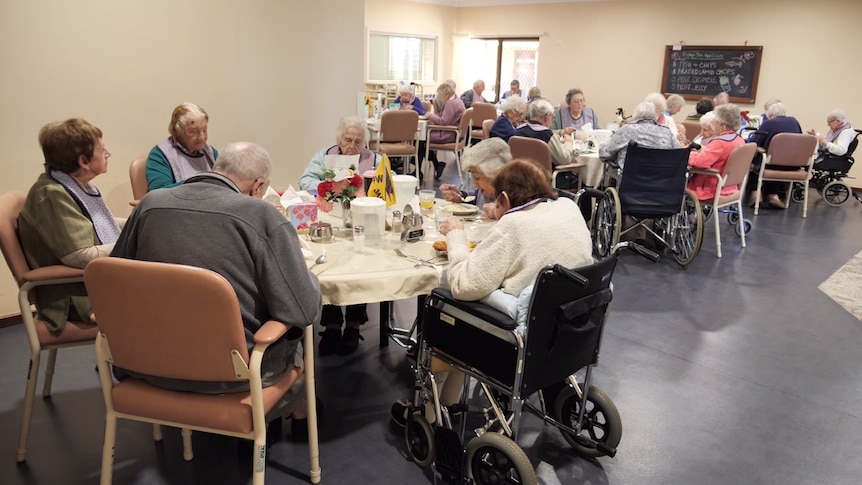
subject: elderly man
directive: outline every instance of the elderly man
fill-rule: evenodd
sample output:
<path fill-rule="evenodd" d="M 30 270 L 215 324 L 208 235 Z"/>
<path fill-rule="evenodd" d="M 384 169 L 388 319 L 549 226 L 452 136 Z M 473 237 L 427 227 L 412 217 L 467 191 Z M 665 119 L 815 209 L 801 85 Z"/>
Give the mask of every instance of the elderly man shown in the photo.
<path fill-rule="evenodd" d="M 520 83 L 517 79 L 511 81 L 510 86 L 510 90 L 502 94 L 502 99 L 506 99 L 512 96 L 516 96 L 524 98 L 524 94 L 520 88 Z"/>
<path fill-rule="evenodd" d="M 680 148 L 680 143 L 668 127 L 657 122 L 658 114 L 655 106 L 652 102 L 645 101 L 636 106 L 632 116 L 632 120 L 613 133 L 609 140 L 599 148 L 599 158 L 606 162 L 623 168 L 626 154 L 629 143 L 633 141 L 640 146 L 651 148 L 667 149 Z"/>
<path fill-rule="evenodd" d="M 472 147 L 466 149 L 461 159 L 463 168 L 471 173 L 475 189 L 469 192 L 460 190 L 457 186 L 449 184 L 441 184 L 440 189 L 443 196 L 446 200 L 454 202 L 467 202 L 472 203 L 483 209 L 489 217 L 496 218 L 493 203 L 496 197 L 493 185 L 494 179 L 507 162 L 511 161 L 512 157 L 508 144 L 500 138 L 489 138 L 478 143 Z"/>
<path fill-rule="evenodd" d="M 189 265 L 213 270 L 227 279 L 236 291 L 249 348 L 254 347 L 253 334 L 269 319 L 292 325 L 285 336 L 267 349 L 261 365 L 264 387 L 280 381 L 287 372 L 301 374 L 302 362 L 301 336 L 303 328 L 319 321 L 321 313 L 321 296 L 317 278 L 307 270 L 295 229 L 274 207 L 262 200 L 270 179 L 271 165 L 268 153 L 258 145 L 244 142 L 227 145 L 210 172 L 203 172 L 191 177 L 177 187 L 150 192 L 141 201 L 128 220 L 111 254 L 116 257 Z M 136 376 L 144 378 L 155 385 L 172 389 L 213 393 L 236 392 L 248 389 L 247 382 L 204 382 Z M 124 373 L 118 368 L 118 377 Z"/>
<path fill-rule="evenodd" d="M 780 102 L 775 102 L 766 109 L 767 119 L 752 136 L 749 141 L 756 143 L 764 152 L 768 151 L 771 141 L 779 133 L 803 133 L 800 124 L 794 117 L 786 115 L 785 106 Z M 779 196 L 779 192 L 785 184 L 780 182 L 764 181 L 759 195 L 756 191 L 760 167 L 764 156 L 758 151 L 753 161 L 752 172 L 749 176 L 747 188 L 752 192 L 751 200 L 753 204 L 765 194 L 765 200 L 771 208 L 786 209 L 786 206 Z M 796 167 L 775 166 L 770 168 L 778 170 L 797 170 Z"/>
<path fill-rule="evenodd" d="M 485 83 L 481 80 L 474 81 L 472 89 L 464 92 L 460 97 L 464 104 L 465 108 L 468 108 L 474 103 L 482 102 L 483 103 L 487 102 L 485 98 L 482 95 L 485 88 Z"/>
<path fill-rule="evenodd" d="M 515 132 L 516 128 L 527 111 L 527 104 L 526 100 L 518 96 L 511 96 L 503 102 L 501 108 L 503 112 L 494 123 L 490 131 L 490 136 L 503 139 L 506 142 Z"/>
<path fill-rule="evenodd" d="M 723 92 L 718 93 L 713 99 L 713 103 L 714 107 L 717 107 L 721 105 L 728 104 L 729 102 L 729 96 L 727 92 L 721 91 Z"/>

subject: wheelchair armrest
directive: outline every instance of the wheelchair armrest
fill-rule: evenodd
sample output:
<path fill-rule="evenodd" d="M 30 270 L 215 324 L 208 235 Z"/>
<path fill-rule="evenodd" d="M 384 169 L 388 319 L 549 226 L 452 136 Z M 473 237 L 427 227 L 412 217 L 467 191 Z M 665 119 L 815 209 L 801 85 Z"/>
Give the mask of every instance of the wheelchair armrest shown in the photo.
<path fill-rule="evenodd" d="M 437 288 L 432 291 L 431 298 L 428 299 L 428 304 L 440 309 L 443 304 L 447 304 L 476 317 L 494 326 L 507 330 L 513 330 L 517 327 L 517 323 L 507 315 L 485 304 L 478 301 L 465 301 L 455 299 L 449 289 L 441 288 Z"/>

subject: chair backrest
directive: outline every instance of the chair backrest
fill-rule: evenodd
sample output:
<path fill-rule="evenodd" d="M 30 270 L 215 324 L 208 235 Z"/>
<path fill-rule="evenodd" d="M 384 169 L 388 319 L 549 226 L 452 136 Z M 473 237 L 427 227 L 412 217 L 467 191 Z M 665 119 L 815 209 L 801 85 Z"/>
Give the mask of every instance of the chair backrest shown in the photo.
<path fill-rule="evenodd" d="M 487 120 L 483 121 L 482 126 L 483 138 L 486 139 L 490 138 L 490 131 L 494 124 L 495 120 Z"/>
<path fill-rule="evenodd" d="M 428 101 L 422 100 L 422 104 L 425 110 L 426 114 L 431 114 L 433 111 L 432 103 Z"/>
<path fill-rule="evenodd" d="M 469 134 L 471 126 L 471 122 L 473 114 L 473 107 L 471 107 L 466 109 L 462 115 L 458 128 L 459 132 L 459 139 L 465 139 Z"/>
<path fill-rule="evenodd" d="M 520 158 L 525 158 L 533 160 L 538 163 L 548 171 L 552 171 L 552 156 L 550 146 L 545 142 L 539 139 L 519 136 L 511 136 L 508 142 L 513 159 Z"/>
<path fill-rule="evenodd" d="M 755 143 L 746 143 L 733 149 L 729 156 L 724 169 L 724 174 L 726 177 L 725 186 L 739 186 L 745 179 L 751 169 L 751 164 L 758 148 Z"/>
<path fill-rule="evenodd" d="M 810 163 L 814 154 L 817 144 L 817 140 L 814 136 L 806 134 L 786 133 L 779 133 L 772 138 L 767 153 L 770 157 L 769 162 L 770 165 L 775 165 L 795 167 L 804 167 Z"/>
<path fill-rule="evenodd" d="M 26 194 L 19 192 L 9 192 L 0 196 L 0 248 L 12 275 L 19 287 L 24 283 L 23 276 L 30 269 L 23 251 L 18 234 L 18 216 L 25 202 Z"/>
<path fill-rule="evenodd" d="M 595 264 L 571 270 L 558 266 L 546 268 L 537 277 L 528 313 L 526 336 L 526 354 L 541 358 L 526 358 L 524 364 L 524 375 L 522 383 L 522 395 L 528 396 L 538 390 L 562 381 L 565 377 L 586 366 L 597 362 L 602 332 L 608 306 L 611 300 L 610 284 L 617 260 L 616 256 L 611 256 Z M 576 279 L 569 275 L 572 271 L 588 279 L 585 287 Z"/>
<path fill-rule="evenodd" d="M 412 110 L 388 110 L 382 114 L 380 124 L 380 142 L 399 142 L 408 141 L 412 142 L 415 138 L 418 127 L 418 113 Z"/>
<path fill-rule="evenodd" d="M 620 182 L 619 193 L 622 213 L 650 218 L 659 218 L 679 213 L 681 209 L 687 181 L 689 149 L 658 149 L 641 147 L 632 142 L 627 149 L 622 177 Z"/>
<path fill-rule="evenodd" d="M 472 119 L 472 126 L 480 127 L 485 120 L 495 120 L 497 117 L 496 105 L 489 103 L 474 103 L 470 106 L 473 110 Z"/>
<path fill-rule="evenodd" d="M 699 122 L 683 121 L 682 123 L 685 128 L 686 132 L 686 138 L 689 140 L 693 140 L 700 134 L 701 130 L 701 126 Z"/>
<path fill-rule="evenodd" d="M 856 134 L 854 138 L 850 143 L 847 150 L 843 156 L 848 158 L 852 157 L 852 156 L 856 149 L 858 145 L 858 138 L 861 133 L 862 135 L 862 130 L 854 130 Z"/>
<path fill-rule="evenodd" d="M 232 359 L 234 353 L 248 363 L 248 349 L 237 298 L 234 290 L 224 277 L 210 270 L 188 266 L 111 257 L 93 260 L 86 267 L 84 276 L 87 291 L 92 303 L 99 330 L 106 338 L 116 366 L 139 373 L 153 376 L 200 381 L 230 381 L 245 380 L 236 376 Z"/>
<path fill-rule="evenodd" d="M 148 186 L 146 178 L 146 162 L 149 155 L 145 153 L 133 159 L 129 167 L 129 172 L 133 195 L 133 200 L 140 200 L 148 192 Z"/>

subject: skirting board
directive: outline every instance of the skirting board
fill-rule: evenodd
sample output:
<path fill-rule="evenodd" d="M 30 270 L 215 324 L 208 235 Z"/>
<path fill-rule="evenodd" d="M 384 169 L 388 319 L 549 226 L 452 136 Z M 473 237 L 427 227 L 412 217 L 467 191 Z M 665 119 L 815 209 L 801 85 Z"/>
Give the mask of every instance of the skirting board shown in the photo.
<path fill-rule="evenodd" d="M 21 319 L 20 314 L 15 314 L 17 315 L 13 315 L 6 317 L 0 318 L 0 328 L 4 328 L 10 326 L 22 323 Z"/>

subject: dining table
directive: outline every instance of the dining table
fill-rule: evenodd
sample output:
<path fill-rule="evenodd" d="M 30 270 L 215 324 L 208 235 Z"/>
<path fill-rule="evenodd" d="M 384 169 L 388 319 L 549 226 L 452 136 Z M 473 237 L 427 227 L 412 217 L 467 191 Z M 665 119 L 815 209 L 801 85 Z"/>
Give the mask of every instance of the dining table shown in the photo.
<path fill-rule="evenodd" d="M 413 242 L 402 241 L 401 234 L 388 230 L 378 239 L 369 238 L 367 234 L 360 250 L 356 246 L 351 228 L 344 228 L 342 217 L 329 213 L 319 212 L 318 221 L 328 223 L 337 230 L 328 242 L 312 242 L 306 234 L 300 234 L 312 254 L 307 259 L 308 267 L 315 266 L 310 270 L 318 277 L 323 303 L 340 306 L 358 304 L 380 303 L 380 347 L 386 347 L 390 336 L 398 333 L 398 328 L 392 326 L 391 309 L 392 301 L 424 296 L 430 294 L 432 290 L 444 284 L 448 260 L 434 251 L 433 244 L 437 239 L 446 240 L 438 231 L 433 210 L 422 217 L 424 236 Z M 457 213 L 440 209 L 437 213 L 445 216 L 461 214 L 468 240 L 479 242 L 496 221 L 486 218 L 479 210 L 474 213 Z M 444 209 L 452 203 L 438 198 L 434 203 Z M 314 265 L 315 260 L 325 252 L 326 262 Z M 409 203 L 412 207 L 419 208 L 418 198 L 414 197 Z M 396 204 L 397 209 L 403 211 L 404 204 Z"/>

